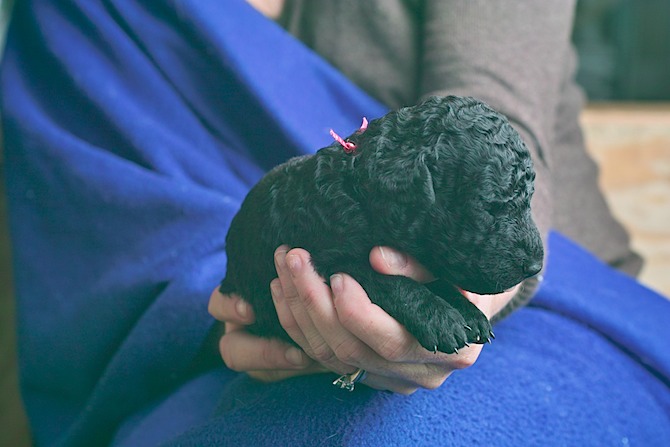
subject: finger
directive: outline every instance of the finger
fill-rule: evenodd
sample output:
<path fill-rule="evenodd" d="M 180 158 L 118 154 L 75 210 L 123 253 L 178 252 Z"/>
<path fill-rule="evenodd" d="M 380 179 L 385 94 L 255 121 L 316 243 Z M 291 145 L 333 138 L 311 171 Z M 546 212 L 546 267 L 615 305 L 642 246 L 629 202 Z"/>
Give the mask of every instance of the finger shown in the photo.
<path fill-rule="evenodd" d="M 433 353 L 423 348 L 418 342 L 405 328 L 382 309 L 371 302 L 359 284 L 347 275 L 341 274 L 331 277 L 331 284 L 335 306 L 343 326 L 349 330 L 373 350 L 376 356 L 368 356 L 359 362 L 369 373 L 374 387 L 404 393 L 415 388 L 436 389 L 445 381 L 453 371 L 471 366 L 477 360 L 483 345 L 476 345 L 460 350 L 458 354 Z M 372 377 L 378 377 L 375 382 Z"/>
<path fill-rule="evenodd" d="M 239 331 L 244 331 L 246 326 L 228 322 L 223 325 L 224 330 L 220 331 L 221 337 L 222 336 L 230 332 Z"/>
<path fill-rule="evenodd" d="M 292 296 L 297 294 L 297 291 L 293 282 L 290 270 L 286 261 L 286 257 L 289 250 L 289 246 L 283 245 L 276 249 L 274 256 L 275 267 L 281 284 L 284 296 Z"/>
<path fill-rule="evenodd" d="M 216 319 L 223 322 L 227 322 L 245 325 L 249 325 L 255 321 L 255 316 L 252 308 L 249 304 L 236 294 L 231 294 L 227 295 L 221 294 L 217 288 L 211 293 L 208 305 L 208 312 Z"/>
<path fill-rule="evenodd" d="M 452 370 L 465 368 L 471 366 L 479 356 L 482 346 L 478 345 L 460 349 L 458 354 L 434 353 L 423 348 L 409 332 L 399 322 L 389 315 L 383 309 L 371 302 L 367 295 L 359 293 L 364 289 L 353 278 L 343 274 L 341 286 L 331 278 L 331 285 L 333 292 L 333 300 L 342 324 L 369 346 L 384 359 L 397 363 L 423 363 L 443 366 Z M 421 383 L 424 388 L 429 387 Z"/>
<path fill-rule="evenodd" d="M 364 290 L 353 278 L 345 274 L 336 274 L 331 277 L 331 285 L 333 293 L 333 301 L 340 323 L 349 331 L 383 358 L 391 362 L 399 363 L 416 362 L 426 352 L 409 332 L 396 320 L 385 312 L 382 308 L 371 302 Z M 436 356 L 443 356 L 439 352 Z"/>
<path fill-rule="evenodd" d="M 397 392 L 403 392 L 417 387 L 434 388 L 442 383 L 454 369 L 469 366 L 470 362 L 452 358 L 445 354 L 433 354 L 423 349 L 413 337 L 402 326 L 379 307 L 371 303 L 365 292 L 353 278 L 342 275 L 346 282 L 356 287 L 339 290 L 343 302 L 352 304 L 351 314 L 362 318 L 378 312 L 377 318 L 372 318 L 373 325 L 367 321 L 358 321 L 356 327 L 347 328 L 344 324 L 342 328 L 351 330 L 353 338 L 332 339 L 329 328 L 331 323 L 327 323 L 325 331 L 323 324 L 319 329 L 327 335 L 320 340 L 328 340 L 338 359 L 343 360 L 344 366 L 327 362 L 330 369 L 342 373 L 352 373 L 351 367 L 344 369 L 349 365 L 364 367 L 373 376 L 386 377 L 374 385 L 382 389 L 392 389 Z M 324 294 L 328 289 L 319 276 L 311 268 L 307 270 L 314 276 L 312 285 L 316 287 L 324 287 Z M 304 295 L 298 292 L 301 288 L 300 273 L 291 277 L 297 296 Z M 301 260 L 303 266 L 309 264 L 309 255 L 303 250 L 294 250 L 292 253 L 305 257 Z M 309 299 L 301 307 L 316 315 L 318 307 L 309 303 L 313 300 Z M 330 322 L 328 309 L 331 302 L 328 298 L 321 319 Z M 331 281 L 336 290 L 338 280 L 334 277 Z M 338 319 L 341 325 L 339 309 L 335 307 Z M 392 385 L 396 379 L 401 381 L 402 385 Z M 396 362 L 412 361 L 418 364 Z M 380 320 L 386 322 L 378 324 L 374 320 Z M 372 313 L 363 307 L 370 306 Z M 366 347 L 367 342 L 373 349 Z M 309 355 L 313 354 L 306 348 Z"/>
<path fill-rule="evenodd" d="M 342 325 L 383 358 L 394 363 L 418 363 L 448 366 L 452 369 L 461 369 L 472 364 L 472 357 L 476 360 L 482 345 L 473 346 L 459 350 L 459 354 L 434 353 L 423 348 L 413 336 L 396 320 L 385 312 L 382 308 L 371 302 L 360 285 L 347 274 L 338 274 L 331 278 L 334 304 Z"/>
<path fill-rule="evenodd" d="M 244 331 L 230 330 L 220 339 L 219 346 L 220 353 L 227 367 L 235 371 L 268 370 L 303 370 L 314 363 L 300 349 L 275 339 L 268 339 L 256 337 Z"/>
<path fill-rule="evenodd" d="M 311 268 L 309 255 L 304 249 L 293 249 L 285 256 L 296 292 L 294 296 L 285 296 L 286 301 L 309 346 L 306 351 L 312 357 L 333 371 L 344 372 L 351 370 L 351 365 L 346 365 L 338 359 L 332 347 L 342 342 L 343 337 L 353 337 L 342 329 L 332 302 L 332 295 L 329 287 L 319 275 Z"/>
<path fill-rule="evenodd" d="M 273 281 L 270 285 L 274 303 L 283 328 L 294 341 L 309 355 L 313 357 L 311 347 L 309 342 L 303 331 L 303 327 L 308 328 L 312 326 L 311 320 L 305 309 L 299 303 L 299 295 L 294 283 L 293 278 L 286 259 L 288 251 L 288 246 L 282 244 L 275 252 L 274 257 L 275 267 L 277 271 L 279 283 L 281 287 L 277 287 L 277 282 Z"/>
<path fill-rule="evenodd" d="M 376 389 L 383 389 L 406 394 L 420 388 L 432 390 L 442 386 L 454 371 L 472 366 L 477 359 L 482 348 L 481 344 L 463 350 L 458 354 L 449 354 L 447 362 L 431 362 L 430 357 L 426 363 L 410 364 L 391 364 L 385 369 L 378 372 L 368 370 L 364 383 Z"/>
<path fill-rule="evenodd" d="M 275 278 L 270 284 L 271 294 L 277 315 L 280 323 L 282 327 L 295 342 L 304 349 L 309 346 L 309 345 L 301 329 L 297 323 L 290 308 L 285 299 L 283 290 L 279 278 Z"/>
<path fill-rule="evenodd" d="M 471 367 L 476 361 L 481 353 L 484 345 L 480 344 L 474 344 L 470 346 L 459 350 L 457 354 L 451 354 L 447 355 L 448 358 L 446 364 L 451 370 L 459 370 Z"/>
<path fill-rule="evenodd" d="M 292 250 L 292 256 L 288 256 L 288 246 L 280 246 L 275 252 L 274 259 L 279 281 L 281 285 L 281 295 L 285 301 L 292 315 L 293 319 L 298 326 L 308 326 L 309 321 L 309 317 L 306 310 L 300 304 L 300 299 L 298 290 L 295 281 L 295 277 L 304 275 L 303 268 L 306 261 L 309 262 L 309 255 L 303 250 Z M 301 259 L 304 252 L 306 255 L 306 259 Z M 289 259 L 292 263 L 289 267 Z M 310 270 L 307 267 L 306 271 Z"/>
<path fill-rule="evenodd" d="M 288 266 L 293 274 L 292 278 L 296 293 L 296 306 L 306 310 L 312 324 L 303 324 L 299 331 L 292 328 L 292 312 L 287 312 L 285 317 L 281 316 L 283 314 L 281 301 L 287 301 L 280 297 L 280 292 L 275 283 L 272 284 L 273 294 L 277 303 L 278 313 L 291 334 L 300 332 L 306 341 L 305 345 L 298 337 L 293 337 L 305 350 L 313 358 L 333 371 L 343 374 L 352 372 L 357 367 L 364 367 L 370 371 L 385 373 L 402 377 L 410 374 L 411 365 L 392 364 L 378 355 L 368 346 L 348 330 L 342 326 L 333 303 L 330 289 L 310 267 L 300 274 L 294 267 Z M 309 264 L 308 252 L 299 249 L 290 251 L 289 256 L 299 256 L 304 267 Z M 367 293 L 359 286 L 354 292 L 362 295 L 362 299 L 367 299 Z M 414 341 L 401 326 L 399 326 L 405 337 Z M 385 318 L 390 319 L 392 323 L 398 326 L 397 322 L 384 313 Z"/>
<path fill-rule="evenodd" d="M 374 270 L 380 273 L 388 275 L 397 275 L 406 276 L 419 282 L 428 282 L 434 279 L 431 273 L 418 263 L 418 261 L 404 253 L 390 247 L 385 247 L 377 246 L 372 249 L 369 256 L 369 261 Z"/>

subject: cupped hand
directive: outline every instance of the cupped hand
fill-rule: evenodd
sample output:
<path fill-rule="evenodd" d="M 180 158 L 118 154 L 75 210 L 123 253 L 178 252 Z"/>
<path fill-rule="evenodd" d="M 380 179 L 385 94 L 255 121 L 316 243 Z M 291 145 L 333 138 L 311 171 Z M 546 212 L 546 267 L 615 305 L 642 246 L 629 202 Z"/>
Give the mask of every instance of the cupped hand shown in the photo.
<path fill-rule="evenodd" d="M 244 331 L 244 325 L 253 322 L 253 312 L 245 302 L 235 296 L 228 297 L 214 292 L 210 301 L 210 313 L 220 320 L 226 322 L 226 333 L 221 339 L 220 350 L 226 364 L 233 369 L 248 372 L 254 377 L 264 380 L 277 380 L 292 376 L 328 370 L 341 374 L 350 373 L 361 367 L 369 373 L 363 382 L 374 388 L 409 394 L 420 388 L 432 389 L 440 386 L 453 371 L 473 365 L 483 346 L 475 345 L 459 350 L 458 354 L 433 353 L 424 349 L 404 327 L 371 301 L 361 286 L 349 275 L 337 274 L 330 278 L 330 288 L 311 266 L 309 254 L 303 249 L 288 250 L 283 245 L 274 253 L 278 277 L 271 284 L 272 297 L 282 326 L 304 352 L 282 342 L 254 337 Z M 382 274 L 403 275 L 421 282 L 432 280 L 431 275 L 412 258 L 387 247 L 376 247 L 370 254 L 370 262 L 373 268 Z M 504 294 L 489 296 L 467 295 L 489 318 L 512 298 L 514 290 Z"/>
<path fill-rule="evenodd" d="M 248 373 L 250 376 L 262 381 L 276 381 L 295 376 L 326 371 L 318 363 L 308 357 L 303 350 L 280 340 L 263 338 L 252 335 L 245 328 L 255 321 L 254 311 L 248 303 L 235 294 L 227 295 L 221 294 L 217 288 L 211 294 L 208 307 L 209 313 L 216 319 L 225 323 L 225 332 L 219 341 L 219 350 L 223 360 L 227 367 L 235 371 Z"/>

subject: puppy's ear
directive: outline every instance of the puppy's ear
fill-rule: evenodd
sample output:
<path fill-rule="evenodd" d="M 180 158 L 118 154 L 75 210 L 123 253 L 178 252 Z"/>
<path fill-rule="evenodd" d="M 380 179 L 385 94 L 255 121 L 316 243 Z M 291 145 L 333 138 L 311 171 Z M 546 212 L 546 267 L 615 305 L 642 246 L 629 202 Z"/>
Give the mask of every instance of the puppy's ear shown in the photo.
<path fill-rule="evenodd" d="M 368 202 L 383 201 L 387 203 L 429 206 L 435 202 L 437 191 L 435 185 L 440 183 L 441 174 L 436 166 L 441 147 L 445 145 L 444 133 L 448 126 L 445 120 L 450 109 L 442 104 L 444 100 L 434 99 L 413 107 L 407 107 L 390 112 L 383 117 L 370 122 L 365 132 L 352 135 L 348 138 L 357 146 L 352 167 L 362 192 L 369 197 Z"/>
<path fill-rule="evenodd" d="M 431 205 L 435 203 L 436 199 L 435 191 L 435 187 L 432 174 L 430 170 L 425 163 L 422 168 L 424 172 L 424 193 L 428 201 Z"/>
<path fill-rule="evenodd" d="M 431 205 L 435 203 L 436 198 L 434 177 L 431 168 L 435 163 L 432 155 L 418 148 L 406 146 L 408 147 L 398 147 L 373 154 L 360 160 L 364 166 L 358 166 L 364 170 L 364 175 L 361 186 L 372 201 L 385 200 L 391 200 L 395 203 L 412 203 L 426 205 Z"/>

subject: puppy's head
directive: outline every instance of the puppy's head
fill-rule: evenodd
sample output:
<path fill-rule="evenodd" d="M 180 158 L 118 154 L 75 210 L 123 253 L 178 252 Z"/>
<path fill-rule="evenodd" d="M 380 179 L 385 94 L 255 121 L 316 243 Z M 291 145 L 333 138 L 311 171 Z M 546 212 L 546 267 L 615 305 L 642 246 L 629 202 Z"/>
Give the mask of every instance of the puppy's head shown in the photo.
<path fill-rule="evenodd" d="M 366 131 L 349 137 L 358 146 L 351 162 L 356 179 L 355 184 L 381 244 L 390 244 L 413 255 L 438 277 L 444 278 L 463 289 L 478 293 L 498 293 L 541 271 L 543 258 L 542 240 L 531 216 L 530 203 L 535 175 L 529 153 L 519 135 L 502 115 L 476 99 L 451 96 L 443 98 L 431 98 L 416 106 L 400 109 L 370 123 Z"/>

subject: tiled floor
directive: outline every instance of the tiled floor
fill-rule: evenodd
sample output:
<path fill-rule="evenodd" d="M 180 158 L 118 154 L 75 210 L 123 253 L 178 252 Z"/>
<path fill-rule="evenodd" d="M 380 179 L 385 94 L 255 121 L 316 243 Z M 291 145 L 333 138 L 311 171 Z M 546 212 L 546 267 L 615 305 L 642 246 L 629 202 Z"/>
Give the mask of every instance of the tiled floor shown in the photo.
<path fill-rule="evenodd" d="M 670 104 L 647 105 L 610 105 L 604 104 L 591 106 L 584 112 L 582 120 L 589 150 L 601 168 L 601 184 L 614 213 L 631 233 L 633 246 L 647 260 L 640 276 L 640 281 L 670 298 Z"/>

